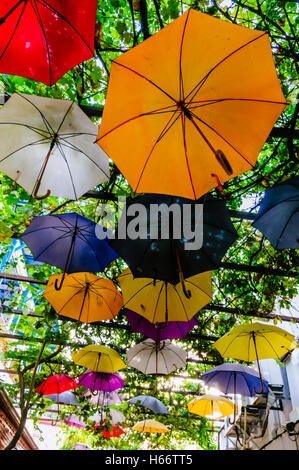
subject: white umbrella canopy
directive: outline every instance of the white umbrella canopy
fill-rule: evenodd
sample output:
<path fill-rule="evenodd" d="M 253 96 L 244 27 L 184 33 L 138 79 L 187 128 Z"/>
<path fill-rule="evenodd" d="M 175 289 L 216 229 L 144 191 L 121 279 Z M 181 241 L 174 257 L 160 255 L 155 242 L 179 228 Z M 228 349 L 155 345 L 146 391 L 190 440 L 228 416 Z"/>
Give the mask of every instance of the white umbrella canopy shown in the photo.
<path fill-rule="evenodd" d="M 102 391 L 92 392 L 88 390 L 89 391 L 85 392 L 83 396 L 87 398 L 90 403 L 93 404 L 104 406 L 117 405 L 122 403 L 123 401 L 123 396 L 117 393 L 119 392 L 115 391 L 109 392 Z"/>
<path fill-rule="evenodd" d="M 168 340 L 157 343 L 151 339 L 148 338 L 127 351 L 127 359 L 128 365 L 137 369 L 146 374 L 164 374 L 166 375 L 173 372 L 178 369 L 186 366 L 187 353 L 182 349 L 174 345 Z"/>
<path fill-rule="evenodd" d="M 93 187 L 109 180 L 109 158 L 105 153 L 95 142 L 98 128 L 79 107 L 75 102 L 18 93 L 14 93 L 0 111 L 0 137 L 1 141 L 0 156 L 0 170 L 24 188 L 29 194 L 42 198 L 49 195 L 71 199 L 78 199 L 87 191 Z"/>
<path fill-rule="evenodd" d="M 90 419 L 96 423 L 97 424 L 108 422 L 112 424 L 113 425 L 120 424 L 124 422 L 125 422 L 126 418 L 124 414 L 121 411 L 111 408 L 108 413 L 104 412 L 96 412 Z"/>
<path fill-rule="evenodd" d="M 68 391 L 58 394 L 54 394 L 44 395 L 43 398 L 46 398 L 56 403 L 70 405 L 79 406 L 79 403 L 75 394 L 69 391 Z"/>

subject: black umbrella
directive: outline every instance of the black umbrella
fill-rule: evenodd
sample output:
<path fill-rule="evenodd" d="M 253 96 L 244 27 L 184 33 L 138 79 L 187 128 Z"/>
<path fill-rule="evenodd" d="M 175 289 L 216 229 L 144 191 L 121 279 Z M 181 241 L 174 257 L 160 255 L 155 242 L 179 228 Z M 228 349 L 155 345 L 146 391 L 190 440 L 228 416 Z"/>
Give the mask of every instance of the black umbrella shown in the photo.
<path fill-rule="evenodd" d="M 196 201 L 178 197 L 153 194 L 149 194 L 135 198 L 127 204 L 127 207 L 120 218 L 115 239 L 110 241 L 111 246 L 126 262 L 130 268 L 134 277 L 148 277 L 176 284 L 181 281 L 196 274 L 218 268 L 225 253 L 232 244 L 237 239 L 238 235 L 231 221 L 224 201 L 218 200 L 210 195 L 206 195 Z M 138 219 L 144 230 L 144 238 L 131 239 L 128 235 L 124 239 L 122 233 L 124 225 L 128 228 L 134 219 L 133 210 L 133 204 L 139 204 L 145 207 L 143 217 L 139 215 Z M 163 216 L 174 203 L 180 209 L 170 214 L 166 232 L 162 233 L 162 228 L 165 228 Z M 158 205 L 163 209 L 157 220 L 151 217 L 154 205 Z M 187 224 L 191 234 L 195 231 L 197 240 L 194 247 L 194 236 L 186 235 Z M 203 203 L 202 220 L 199 215 L 199 207 Z M 203 236 L 201 246 L 197 247 L 201 232 Z M 178 213 L 182 214 L 179 220 Z M 175 224 L 172 223 L 175 217 Z"/>
<path fill-rule="evenodd" d="M 299 176 L 295 176 L 276 186 L 267 190 L 260 206 L 260 209 L 252 225 L 265 235 L 265 236 L 276 249 L 283 249 L 287 248 L 294 249 L 299 249 Z"/>

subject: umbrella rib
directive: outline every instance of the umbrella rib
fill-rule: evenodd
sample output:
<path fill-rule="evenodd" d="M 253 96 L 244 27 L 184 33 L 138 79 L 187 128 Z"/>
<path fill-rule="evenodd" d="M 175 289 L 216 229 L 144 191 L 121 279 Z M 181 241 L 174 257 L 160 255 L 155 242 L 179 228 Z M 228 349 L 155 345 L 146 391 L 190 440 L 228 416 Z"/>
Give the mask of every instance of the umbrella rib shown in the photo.
<path fill-rule="evenodd" d="M 125 307 L 128 303 L 144 289 L 154 283 L 152 282 L 154 281 L 151 281 L 147 284 L 146 284 L 143 286 L 136 292 L 125 302 L 123 306 Z"/>
<path fill-rule="evenodd" d="M 166 369 L 168 375 L 170 373 L 169 370 L 166 360 L 164 353 L 164 351 L 162 350 L 160 351 L 159 351 L 163 359 L 165 365 L 165 369 Z"/>
<path fill-rule="evenodd" d="M 185 278 L 185 282 L 190 284 L 197 288 L 198 289 L 210 298 L 211 298 L 210 294 L 205 291 L 199 286 L 194 283 L 187 278 L 186 280 Z"/>
<path fill-rule="evenodd" d="M 176 100 L 169 94 L 155 83 L 151 80 L 142 74 L 127 66 L 118 62 L 116 62 L 116 60 L 111 61 L 115 64 L 120 66 L 131 72 L 141 78 L 142 78 L 159 90 L 165 95 L 169 98 L 176 104 L 177 104 L 177 100 Z"/>
<path fill-rule="evenodd" d="M 78 199 L 76 190 L 72 174 L 70 168 L 69 163 L 67 159 L 66 155 L 60 142 L 56 142 L 56 146 L 59 152 L 67 167 L 68 172 L 74 194 L 75 199 Z"/>
<path fill-rule="evenodd" d="M 1 159 L 0 162 L 1 163 L 8 158 L 20 151 L 31 146 L 38 145 L 44 142 L 49 138 L 47 137 L 48 138 L 41 139 L 37 141 L 32 142 L 21 147 L 15 150 L 8 155 Z"/>
<path fill-rule="evenodd" d="M 254 38 L 233 51 L 229 54 L 226 56 L 214 66 L 212 68 L 198 83 L 188 94 L 185 99 L 187 100 L 190 96 L 190 95 L 194 94 L 193 95 L 187 104 L 189 105 L 191 103 L 198 92 L 200 90 L 214 70 L 217 68 L 224 62 L 230 58 L 235 54 L 247 46 L 268 34 L 264 33 L 259 36 Z"/>
<path fill-rule="evenodd" d="M 154 323 L 156 315 L 156 313 L 160 297 L 163 289 L 165 285 L 165 283 L 162 283 L 162 284 L 161 288 L 157 297 L 156 305 L 155 306 L 153 319 L 152 323 Z"/>
<path fill-rule="evenodd" d="M 24 4 L 22 8 L 22 10 L 16 24 L 11 36 L 6 45 L 3 51 L 0 56 L 0 60 L 2 60 L 3 57 L 11 43 L 18 27 L 24 12 L 28 3 L 28 0 L 24 0 Z"/>
<path fill-rule="evenodd" d="M 47 130 L 50 135 L 54 136 L 55 132 L 51 125 L 44 115 L 34 103 L 28 98 L 23 94 L 16 92 L 15 92 L 18 96 L 22 98 L 35 108 L 36 110 L 40 115 L 44 123 Z M 29 94 L 28 96 L 30 96 Z"/>
<path fill-rule="evenodd" d="M 179 119 L 180 115 L 179 113 L 171 124 L 170 123 L 171 121 L 175 115 L 176 114 L 173 114 L 164 127 L 155 142 L 146 159 L 144 164 L 135 189 L 135 193 L 136 192 L 138 191 L 138 187 L 140 183 L 144 173 L 146 167 L 154 150 L 155 150 L 156 146 L 177 121 Z"/>
<path fill-rule="evenodd" d="M 93 51 L 80 33 L 69 21 L 66 17 L 65 17 L 57 10 L 46 1 L 44 0 L 35 0 L 39 3 L 44 7 L 53 12 L 56 14 L 71 27 L 84 43 L 92 54 L 93 55 L 94 55 L 94 51 Z"/>
<path fill-rule="evenodd" d="M 39 129 L 39 128 L 26 124 L 15 122 L 0 122 L 0 125 L 6 125 L 21 126 L 26 128 L 34 132 L 38 135 L 46 139 L 50 139 L 50 136 L 48 130 Z M 49 135 L 45 135 L 46 132 Z"/>
<path fill-rule="evenodd" d="M 210 105 L 216 104 L 227 101 L 238 101 L 253 102 L 257 103 L 276 104 L 286 105 L 289 103 L 285 102 L 275 101 L 270 100 L 266 100 L 250 98 L 220 98 L 218 99 L 209 100 L 197 101 L 192 101 L 192 104 L 201 103 L 203 103 L 196 106 L 192 106 L 188 107 L 189 111 L 191 109 L 195 109 L 200 107 L 204 107 Z"/>
<path fill-rule="evenodd" d="M 59 141 L 61 145 L 76 151 L 86 156 L 108 179 L 109 175 L 107 174 L 106 174 L 104 170 L 86 153 L 81 149 L 68 141 L 60 136 Z"/>
<path fill-rule="evenodd" d="M 74 299 L 78 294 L 82 294 L 82 289 L 79 289 L 76 293 L 69 297 L 68 299 L 58 311 L 56 309 L 56 311 L 59 315 L 60 313 L 64 308 L 65 310 L 66 305 Z"/>
<path fill-rule="evenodd" d="M 59 241 L 65 237 L 69 235 L 68 234 L 64 232 L 63 234 L 58 237 L 54 240 L 45 248 L 36 256 L 35 255 L 35 260 L 39 260 L 37 259 L 46 251 L 55 243 L 58 241 Z"/>
<path fill-rule="evenodd" d="M 37 5 L 36 0 L 33 1 L 35 2 L 32 2 L 32 7 L 34 11 L 37 18 L 39 24 L 41 28 L 43 36 L 45 41 L 47 52 L 48 61 L 49 75 L 49 81 L 51 85 L 52 83 L 52 74 L 51 63 L 51 59 L 48 41 L 47 37 L 39 10 Z"/>
<path fill-rule="evenodd" d="M 195 189 L 193 183 L 191 172 L 189 164 L 187 148 L 186 135 L 186 130 L 185 121 L 186 117 L 185 117 L 184 113 L 181 113 L 181 120 L 182 128 L 183 142 L 185 158 L 188 172 L 189 178 L 191 185 L 194 198 L 195 200 L 196 198 L 196 194 Z"/>
<path fill-rule="evenodd" d="M 61 122 L 56 132 L 56 134 L 58 134 L 65 121 L 66 118 L 74 104 L 74 101 L 71 101 L 70 105 L 67 110 L 64 116 L 63 117 Z"/>
<path fill-rule="evenodd" d="M 189 321 L 189 317 L 187 313 L 187 311 L 183 302 L 182 301 L 181 297 L 177 290 L 175 285 L 173 285 L 173 288 L 179 299 L 182 307 L 183 307 L 183 310 L 187 319 L 187 321 Z"/>
<path fill-rule="evenodd" d="M 254 168 L 254 165 L 243 155 L 226 139 L 212 127 L 206 122 L 204 121 L 200 118 L 194 113 L 192 111 L 192 117 L 196 118 L 199 121 L 211 130 L 227 144 L 244 160 L 252 167 L 250 168 Z M 192 119 L 191 122 L 193 122 Z"/>
<path fill-rule="evenodd" d="M 179 79 L 180 97 L 180 102 L 184 101 L 184 84 L 182 70 L 182 52 L 184 40 L 185 32 L 191 9 L 189 9 L 187 13 L 187 14 L 183 30 L 181 39 L 180 48 L 179 68 Z"/>
<path fill-rule="evenodd" d="M 91 243 L 83 233 L 83 232 L 79 230 L 79 232 L 82 237 L 85 241 L 88 246 L 90 247 L 94 254 L 96 258 L 100 268 L 101 272 L 106 268 L 104 267 L 102 262 L 98 257 L 96 250 L 94 248 Z M 96 280 L 95 281 L 96 283 Z"/>
<path fill-rule="evenodd" d="M 271 210 L 276 208 L 277 206 L 286 202 L 295 202 L 299 201 L 299 196 L 293 195 L 285 199 L 281 200 L 276 203 L 265 209 L 263 213 L 259 214 L 259 213 L 257 214 L 254 220 L 254 222 L 258 221 L 259 219 L 270 212 Z"/>
<path fill-rule="evenodd" d="M 136 116 L 134 116 L 124 121 L 108 131 L 104 134 L 96 139 L 96 143 L 97 142 L 113 132 L 126 124 L 131 122 L 132 121 L 142 117 L 156 115 L 158 114 L 173 113 L 177 112 L 177 107 L 174 108 L 176 109 L 166 111 L 167 108 L 174 107 L 174 105 L 170 105 L 170 106 L 163 108 L 159 108 L 155 110 L 145 113 L 140 114 Z"/>
<path fill-rule="evenodd" d="M 281 239 L 281 238 L 287 227 L 293 217 L 295 213 L 299 211 L 299 210 L 298 206 L 295 210 L 293 210 L 286 223 L 280 234 L 279 238 L 278 239 L 278 243 L 277 241 L 276 248 L 277 248 Z"/>

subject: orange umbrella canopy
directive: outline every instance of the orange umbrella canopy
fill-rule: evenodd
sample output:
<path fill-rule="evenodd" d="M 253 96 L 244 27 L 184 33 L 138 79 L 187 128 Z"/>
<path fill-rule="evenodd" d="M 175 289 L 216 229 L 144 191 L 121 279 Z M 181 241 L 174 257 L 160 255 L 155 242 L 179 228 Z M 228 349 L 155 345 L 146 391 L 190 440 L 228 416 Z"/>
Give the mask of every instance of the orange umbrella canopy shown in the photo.
<path fill-rule="evenodd" d="M 107 97 L 98 136 L 98 143 L 114 162 L 136 192 L 146 192 L 168 194 L 196 199 L 216 186 L 252 168 L 255 164 L 259 153 L 273 126 L 286 104 L 275 69 L 269 38 L 266 32 L 242 27 L 190 9 L 180 17 L 141 44 L 112 61 Z"/>
<path fill-rule="evenodd" d="M 59 315 L 71 318 L 86 323 L 90 323 L 104 320 L 113 319 L 119 312 L 123 305 L 123 299 L 121 294 L 111 280 L 99 277 L 91 273 L 85 272 L 78 272 L 80 273 L 66 274 L 62 288 L 58 292 L 55 288 L 55 280 L 58 279 L 59 283 L 63 274 L 55 275 L 50 277 L 43 295 L 53 307 Z"/>

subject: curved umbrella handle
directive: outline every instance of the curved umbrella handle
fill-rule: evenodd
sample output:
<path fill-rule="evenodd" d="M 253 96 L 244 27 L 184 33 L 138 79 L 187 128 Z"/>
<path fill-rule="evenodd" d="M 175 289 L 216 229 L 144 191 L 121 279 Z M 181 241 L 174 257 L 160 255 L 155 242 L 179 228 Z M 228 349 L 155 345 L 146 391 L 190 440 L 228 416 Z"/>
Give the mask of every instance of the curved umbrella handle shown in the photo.
<path fill-rule="evenodd" d="M 255 385 L 253 388 L 254 393 L 257 394 L 263 394 L 265 393 L 263 381 L 261 379 L 261 391 L 257 391 Z"/>
<path fill-rule="evenodd" d="M 37 194 L 40 186 L 41 181 L 39 180 L 36 185 L 35 189 L 33 193 L 33 197 L 38 200 L 42 200 L 50 196 L 51 192 L 50 189 L 49 191 L 48 189 L 46 194 L 42 196 L 38 196 Z"/>
<path fill-rule="evenodd" d="M 54 286 L 56 291 L 57 291 L 61 290 L 64 280 L 65 276 L 65 272 L 64 272 L 61 280 L 59 286 L 58 283 L 58 279 L 55 279 L 55 281 Z"/>

